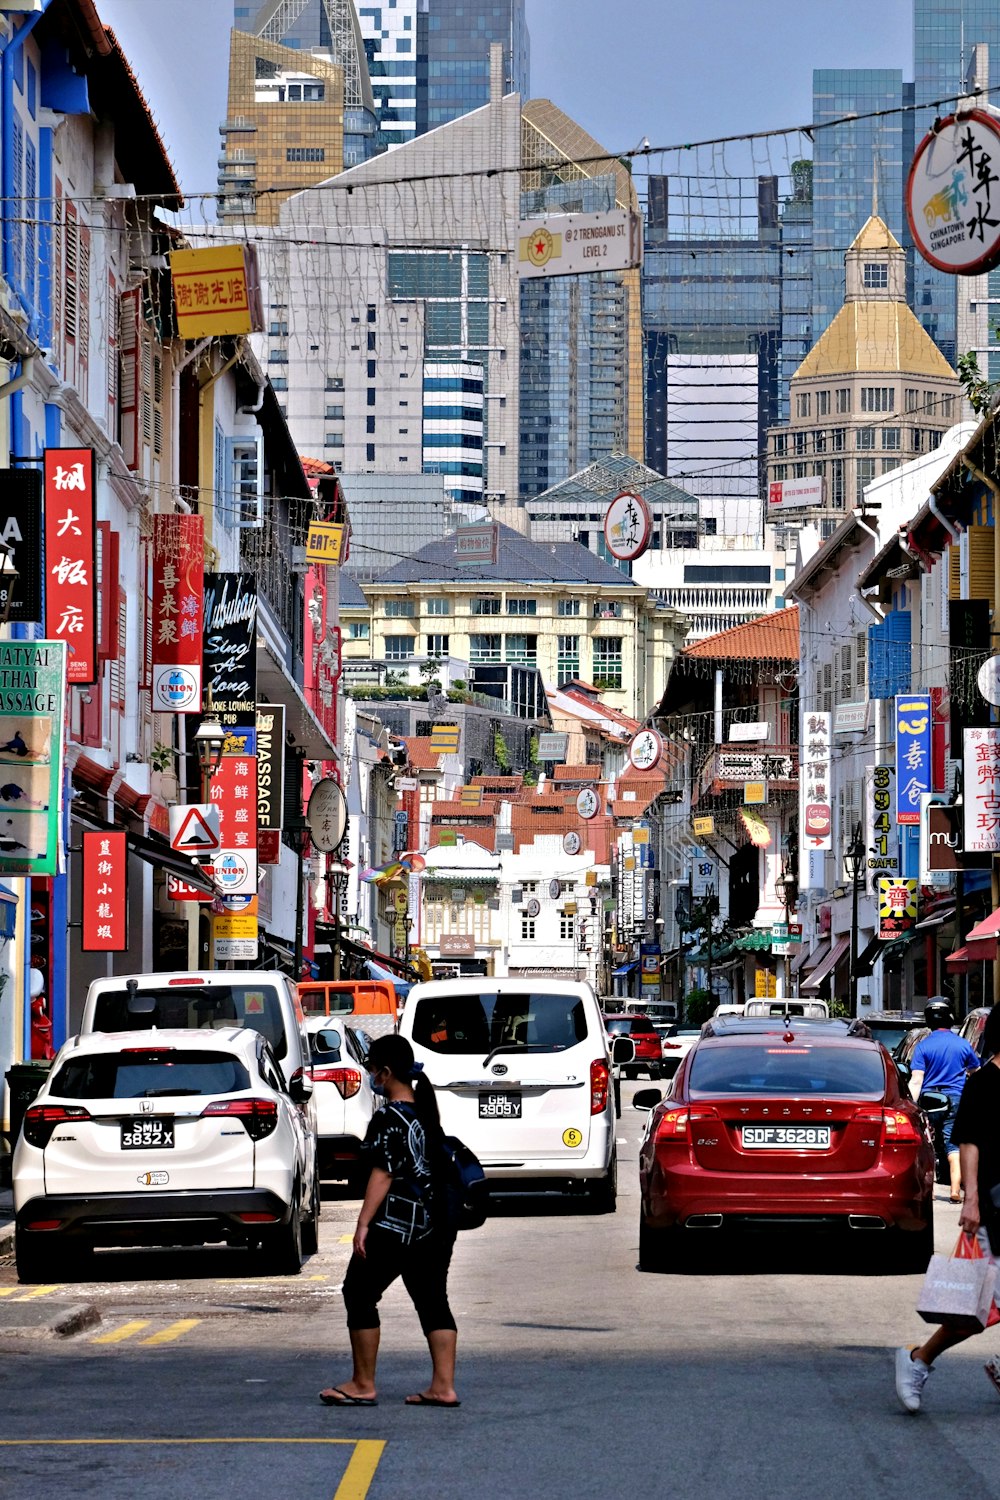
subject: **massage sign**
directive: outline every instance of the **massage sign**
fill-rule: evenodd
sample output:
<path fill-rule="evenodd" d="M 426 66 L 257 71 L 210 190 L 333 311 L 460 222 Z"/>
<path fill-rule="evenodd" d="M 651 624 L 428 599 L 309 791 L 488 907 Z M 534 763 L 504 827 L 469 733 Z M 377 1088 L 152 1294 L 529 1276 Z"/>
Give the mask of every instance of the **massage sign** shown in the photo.
<path fill-rule="evenodd" d="M 45 632 L 48 639 L 64 641 L 67 648 L 67 685 L 90 685 L 97 681 L 97 609 L 95 553 L 96 524 L 93 449 L 49 448 L 44 451 L 45 551 Z"/>

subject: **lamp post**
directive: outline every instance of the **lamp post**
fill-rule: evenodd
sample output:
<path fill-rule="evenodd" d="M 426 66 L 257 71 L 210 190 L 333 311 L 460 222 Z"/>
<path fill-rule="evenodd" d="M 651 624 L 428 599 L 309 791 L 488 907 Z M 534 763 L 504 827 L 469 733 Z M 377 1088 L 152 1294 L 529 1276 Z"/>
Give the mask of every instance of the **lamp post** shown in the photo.
<path fill-rule="evenodd" d="M 852 1018 L 857 1017 L 857 944 L 858 922 L 859 879 L 864 869 L 865 861 L 865 849 L 862 834 L 862 825 L 858 821 L 853 831 L 851 843 L 844 857 L 845 866 L 851 879 L 852 893 L 852 911 L 849 956 L 849 1010 Z"/>
<path fill-rule="evenodd" d="M 209 689 L 205 713 L 193 738 L 198 757 L 201 776 L 201 794 L 203 803 L 210 801 L 210 786 L 212 778 L 219 767 L 226 736 L 226 732 L 215 711 Z"/>
<path fill-rule="evenodd" d="M 784 907 L 786 935 L 783 958 L 783 998 L 787 1000 L 791 993 L 791 980 L 790 923 L 791 895 L 796 883 L 794 878 L 784 865 L 782 871 L 775 881 L 775 886 Z"/>
<path fill-rule="evenodd" d="M 327 872 L 328 886 L 332 886 L 334 897 L 334 934 L 333 957 L 333 980 L 338 981 L 341 977 L 341 949 L 340 944 L 342 901 L 347 889 L 348 877 L 348 866 L 335 856 L 328 859 Z"/>

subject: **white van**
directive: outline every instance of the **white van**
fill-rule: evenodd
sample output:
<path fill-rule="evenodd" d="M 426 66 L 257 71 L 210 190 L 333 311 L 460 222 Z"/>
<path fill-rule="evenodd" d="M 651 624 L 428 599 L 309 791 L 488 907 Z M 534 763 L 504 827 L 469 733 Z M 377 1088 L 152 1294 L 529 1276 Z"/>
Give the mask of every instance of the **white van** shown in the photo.
<path fill-rule="evenodd" d="M 769 998 L 748 1000 L 743 1008 L 743 1014 L 748 1017 L 781 1017 L 786 1015 L 811 1019 L 829 1019 L 830 1013 L 828 1003 L 822 1000 L 795 996 L 784 999 Z"/>
<path fill-rule="evenodd" d="M 616 1205 L 615 1117 L 610 1048 L 596 996 L 588 984 L 543 977 L 507 978 L 466 977 L 416 984 L 411 991 L 399 1027 L 435 1088 L 444 1131 L 460 1137 L 479 1158 L 491 1182 L 565 1190 L 585 1189 L 595 1207 L 611 1212 Z"/>

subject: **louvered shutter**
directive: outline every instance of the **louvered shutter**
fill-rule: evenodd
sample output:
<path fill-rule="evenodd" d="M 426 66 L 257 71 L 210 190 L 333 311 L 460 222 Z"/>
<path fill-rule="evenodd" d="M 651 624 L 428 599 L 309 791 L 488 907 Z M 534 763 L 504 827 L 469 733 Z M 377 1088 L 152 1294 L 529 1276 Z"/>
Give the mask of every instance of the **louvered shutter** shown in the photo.
<path fill-rule="evenodd" d="M 65 203 L 63 288 L 64 336 L 64 371 L 67 382 L 72 385 L 76 383 L 80 296 L 79 279 L 79 251 L 78 224 L 75 206 L 68 199 Z"/>
<path fill-rule="evenodd" d="M 120 442 L 127 467 L 134 472 L 139 468 L 138 406 L 140 385 L 139 372 L 139 288 L 122 293 L 120 324 L 121 375 L 120 396 Z"/>
<path fill-rule="evenodd" d="M 948 549 L 948 596 L 950 600 L 959 600 L 961 596 L 960 544 L 956 542 L 951 544 Z"/>
<path fill-rule="evenodd" d="M 994 532 L 992 527 L 974 525 L 968 528 L 969 599 L 987 599 L 991 608 L 995 608 Z"/>
<path fill-rule="evenodd" d="M 116 277 L 109 270 L 108 280 L 106 370 L 107 374 L 108 429 L 111 435 L 117 434 L 119 389 L 118 327 L 119 308 Z"/>
<path fill-rule="evenodd" d="M 88 395 L 90 342 L 90 230 L 81 225 L 79 230 L 78 317 L 78 368 L 77 389 L 85 403 Z"/>

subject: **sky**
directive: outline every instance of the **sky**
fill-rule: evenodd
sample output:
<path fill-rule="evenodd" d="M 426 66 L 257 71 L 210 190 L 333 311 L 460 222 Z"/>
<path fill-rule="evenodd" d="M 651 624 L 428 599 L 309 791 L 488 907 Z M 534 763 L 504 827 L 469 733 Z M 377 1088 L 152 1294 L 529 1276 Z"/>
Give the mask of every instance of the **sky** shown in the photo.
<path fill-rule="evenodd" d="M 647 137 L 653 147 L 806 123 L 810 118 L 813 67 L 897 67 L 912 77 L 912 0 L 842 0 L 817 5 L 816 0 L 527 0 L 531 48 L 531 93 L 550 98 L 612 152 L 628 151 Z M 103 21 L 114 28 L 156 118 L 183 189 L 192 194 L 214 190 L 221 142 L 217 127 L 225 115 L 229 32 L 234 0 L 96 0 Z"/>

